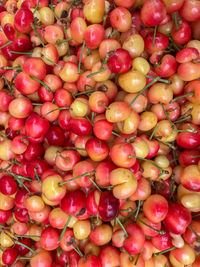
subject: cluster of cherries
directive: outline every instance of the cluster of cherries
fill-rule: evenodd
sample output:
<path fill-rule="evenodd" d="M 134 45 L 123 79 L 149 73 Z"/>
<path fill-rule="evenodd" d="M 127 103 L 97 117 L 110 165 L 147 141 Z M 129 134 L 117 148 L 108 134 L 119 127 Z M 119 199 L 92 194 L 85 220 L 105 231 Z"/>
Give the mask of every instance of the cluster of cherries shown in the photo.
<path fill-rule="evenodd" d="M 200 42 L 200 1 L 196 0 L 10 0 L 3 0 L 0 9 L 0 210 L 0 266 L 22 267 L 27 266 L 38 267 L 200 267 Z"/>

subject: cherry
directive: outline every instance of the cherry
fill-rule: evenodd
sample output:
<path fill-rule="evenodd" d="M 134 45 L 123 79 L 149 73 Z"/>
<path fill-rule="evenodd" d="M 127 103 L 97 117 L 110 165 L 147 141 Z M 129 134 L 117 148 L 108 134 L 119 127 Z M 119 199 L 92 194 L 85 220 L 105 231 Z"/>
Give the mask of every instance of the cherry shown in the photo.
<path fill-rule="evenodd" d="M 84 192 L 80 190 L 76 190 L 74 191 L 68 192 L 62 200 L 60 206 L 62 210 L 68 214 L 72 215 L 76 215 L 77 216 L 85 213 L 86 207 L 86 198 Z"/>
<path fill-rule="evenodd" d="M 170 203 L 169 206 L 168 214 L 164 220 L 164 224 L 166 228 L 170 232 L 174 233 L 175 234 L 183 234 L 185 231 L 187 227 L 191 222 L 191 214 L 185 207 L 178 203 Z"/>
<path fill-rule="evenodd" d="M 61 128 L 60 127 L 55 125 L 56 126 L 51 126 L 46 135 L 47 140 L 50 146 L 51 145 L 58 146 L 62 146 L 65 142 L 65 137 L 63 132 Z"/>
<path fill-rule="evenodd" d="M 113 55 L 109 56 L 108 63 L 107 61 L 108 66 L 113 73 L 117 73 L 118 74 L 126 72 L 130 69 L 132 62 L 131 62 L 132 60 L 130 55 L 128 51 L 124 49 L 118 48 Z"/>
<path fill-rule="evenodd" d="M 10 175 L 3 175 L 5 176 L 1 177 L 0 182 L 0 192 L 5 195 L 14 195 L 12 194 L 16 193 L 17 189 L 17 184 L 13 177 Z"/>
<path fill-rule="evenodd" d="M 98 210 L 99 210 L 99 214 L 103 221 L 110 221 L 114 219 L 118 216 L 119 210 L 119 200 L 114 197 L 111 191 L 105 191 L 101 194 L 100 198 Z"/>
<path fill-rule="evenodd" d="M 57 229 L 50 227 L 48 227 L 42 231 L 40 239 L 40 243 L 41 247 L 45 249 L 46 250 L 51 250 L 49 251 L 56 249 L 58 246 L 59 233 Z"/>
<path fill-rule="evenodd" d="M 38 114 L 34 113 L 32 113 L 27 119 L 25 123 L 25 127 L 27 135 L 34 138 L 38 138 L 47 133 L 49 129 L 49 123 L 45 118 L 41 118 Z"/>
<path fill-rule="evenodd" d="M 70 121 L 70 127 L 71 131 L 78 135 L 82 136 L 86 136 L 90 134 L 92 130 L 92 126 L 90 122 L 87 119 L 83 118 L 72 118 Z"/>
<path fill-rule="evenodd" d="M 20 256 L 23 256 L 27 254 L 27 253 L 31 250 L 27 248 L 31 248 L 31 239 L 29 238 L 19 238 L 19 243 L 16 242 L 15 248 L 16 248 Z"/>
<path fill-rule="evenodd" d="M 1 224 L 5 224 L 9 219 L 10 218 L 12 213 L 11 214 L 11 210 L 0 210 L 0 222 Z"/>
<path fill-rule="evenodd" d="M 2 260 L 3 264 L 8 265 L 12 265 L 15 261 L 18 255 L 18 250 L 14 248 L 8 248 L 6 249 L 5 249 L 2 255 Z"/>

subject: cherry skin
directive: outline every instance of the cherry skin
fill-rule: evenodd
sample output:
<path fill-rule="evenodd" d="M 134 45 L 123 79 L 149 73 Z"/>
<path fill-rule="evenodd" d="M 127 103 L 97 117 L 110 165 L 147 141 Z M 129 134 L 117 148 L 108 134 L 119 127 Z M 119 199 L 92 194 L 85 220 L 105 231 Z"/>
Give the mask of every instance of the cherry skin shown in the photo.
<path fill-rule="evenodd" d="M 114 219 L 118 215 L 119 211 L 119 200 L 114 197 L 111 191 L 105 191 L 101 194 L 99 204 L 99 214 L 103 221 L 110 221 Z"/>
<path fill-rule="evenodd" d="M 113 55 L 110 56 L 107 63 L 108 65 L 108 66 L 113 73 L 120 74 L 128 71 L 130 68 L 132 64 L 132 59 L 128 51 L 120 48 L 116 50 Z"/>
<path fill-rule="evenodd" d="M 13 264 L 15 261 L 18 255 L 18 251 L 14 248 L 9 248 L 5 249 L 2 255 L 2 261 L 4 264 L 8 266 L 9 265 Z"/>
<path fill-rule="evenodd" d="M 169 210 L 167 215 L 165 219 L 164 220 L 164 224 L 167 230 L 175 234 L 183 234 L 185 231 L 187 227 L 191 222 L 191 215 L 190 211 L 185 208 L 185 207 L 178 203 L 170 203 L 169 206 Z"/>
<path fill-rule="evenodd" d="M 53 250 L 57 248 L 59 244 L 58 245 L 59 233 L 57 230 L 57 229 L 51 227 L 47 227 L 47 228 L 43 230 L 41 235 L 40 242 L 41 247 L 45 249 L 45 250 L 49 250 L 49 251 Z"/>
<path fill-rule="evenodd" d="M 4 175 L 0 180 L 0 192 L 5 195 L 14 195 L 12 194 L 16 193 L 17 189 L 17 185 L 15 180 L 14 179 L 11 175 Z"/>
<path fill-rule="evenodd" d="M 84 192 L 80 190 L 74 190 L 76 191 L 67 192 L 67 193 L 63 199 L 62 198 L 60 206 L 62 210 L 68 214 L 73 215 L 77 215 L 77 216 L 82 214 L 85 213 L 86 207 L 86 198 Z"/>

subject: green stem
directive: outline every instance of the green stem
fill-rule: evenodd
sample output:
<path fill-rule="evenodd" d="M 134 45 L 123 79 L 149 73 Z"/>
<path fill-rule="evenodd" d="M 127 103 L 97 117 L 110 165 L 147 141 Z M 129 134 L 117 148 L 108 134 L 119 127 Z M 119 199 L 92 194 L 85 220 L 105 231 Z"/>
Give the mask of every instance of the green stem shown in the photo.
<path fill-rule="evenodd" d="M 126 253 L 129 257 L 129 259 L 132 263 L 133 260 L 133 257 L 126 249 L 122 248 L 121 251 Z"/>
<path fill-rule="evenodd" d="M 116 220 L 124 232 L 125 233 L 125 237 L 128 238 L 129 235 L 128 234 L 125 228 L 117 216 L 116 219 Z"/>
<path fill-rule="evenodd" d="M 32 24 L 32 28 L 39 39 L 43 47 L 45 47 L 45 45 L 40 36 L 39 33 L 38 33 L 36 28 L 34 24 Z"/>
<path fill-rule="evenodd" d="M 112 130 L 112 134 L 118 137 L 121 137 L 121 135 L 113 131 Z"/>
<path fill-rule="evenodd" d="M 175 12 L 174 15 L 174 20 L 176 27 L 176 31 L 180 30 L 179 29 L 178 21 L 177 16 L 177 12 Z"/>
<path fill-rule="evenodd" d="M 81 175 L 80 175 L 68 180 L 58 184 L 60 185 L 58 186 L 61 186 L 69 182 L 77 179 L 85 176 L 93 175 L 94 173 L 94 171 L 90 172 L 88 172 Z"/>
<path fill-rule="evenodd" d="M 145 75 L 146 78 L 155 79 L 155 78 L 159 78 L 158 81 L 161 82 L 169 84 L 171 84 L 171 81 L 164 79 L 163 79 L 158 76 L 159 77 L 154 77 L 149 75 Z"/>
<path fill-rule="evenodd" d="M 14 42 L 12 41 L 8 41 L 7 43 L 0 47 L 0 49 L 1 49 Z"/>
<path fill-rule="evenodd" d="M 58 110 L 62 110 L 71 109 L 67 107 L 61 107 L 51 110 L 42 116 L 41 118 L 43 118 L 53 112 Z"/>
<path fill-rule="evenodd" d="M 93 179 L 89 177 L 89 179 L 98 190 L 98 191 L 102 192 L 102 191 L 98 185 L 97 185 Z"/>
<path fill-rule="evenodd" d="M 67 32 L 66 25 L 62 26 L 64 27 L 64 31 L 66 38 L 68 50 L 68 56 L 72 55 L 70 53 L 70 51 L 69 40 L 67 36 Z"/>
<path fill-rule="evenodd" d="M 27 192 L 31 193 L 29 189 L 27 187 L 20 179 L 16 178 L 16 179 L 20 185 L 24 187 L 27 191 Z"/>
<path fill-rule="evenodd" d="M 34 170 L 35 176 L 39 183 L 41 184 L 41 181 L 39 176 L 37 172 L 37 167 L 35 167 Z"/>
<path fill-rule="evenodd" d="M 186 117 L 178 120 L 174 122 L 175 124 L 178 123 L 191 119 L 191 115 L 190 115 Z"/>
<path fill-rule="evenodd" d="M 11 175 L 15 178 L 17 179 L 21 179 L 29 181 L 31 181 L 33 180 L 29 177 L 22 176 L 14 174 L 12 171 L 8 171 L 10 175 Z"/>
<path fill-rule="evenodd" d="M 33 14 L 36 12 L 39 5 L 39 1 L 41 0 L 38 0 L 37 3 L 37 4 L 33 12 Z"/>
<path fill-rule="evenodd" d="M 129 158 L 137 158 L 137 159 L 145 161 L 151 164 L 157 168 L 162 172 L 160 173 L 164 173 L 165 171 L 159 166 L 155 163 L 150 160 L 149 160 L 145 158 L 140 157 L 132 155 L 130 155 Z"/>
<path fill-rule="evenodd" d="M 77 150 L 86 151 L 86 149 L 77 147 L 64 147 L 64 149 L 69 150 Z"/>
<path fill-rule="evenodd" d="M 174 125 L 170 119 L 165 109 L 163 104 L 161 102 L 161 105 L 165 115 L 172 126 Z"/>
<path fill-rule="evenodd" d="M 151 137 L 150 135 L 149 140 L 152 140 L 153 137 L 157 128 L 158 128 L 158 124 L 157 123 L 152 133 L 151 132 Z"/>
<path fill-rule="evenodd" d="M 63 69 L 64 67 L 61 65 L 57 63 L 56 63 L 43 55 L 42 54 L 42 58 L 43 58 L 53 64 Z"/>
<path fill-rule="evenodd" d="M 80 92 L 74 95 L 75 97 L 80 95 L 89 94 L 95 92 L 95 90 L 90 90 L 86 91 Z"/>
<path fill-rule="evenodd" d="M 138 202 L 138 204 L 135 216 L 135 221 L 137 221 L 138 216 L 140 209 L 142 203 L 140 199 Z"/>
<path fill-rule="evenodd" d="M 167 232 L 160 230 L 156 229 L 146 223 L 139 218 L 136 219 L 146 226 L 153 230 L 157 233 L 161 235 L 163 235 Z"/>
<path fill-rule="evenodd" d="M 96 75 L 109 69 L 108 67 L 105 68 L 100 70 L 96 72 L 92 73 L 86 77 L 88 78 L 92 77 Z"/>
<path fill-rule="evenodd" d="M 197 238 L 198 243 L 200 241 L 200 237 L 193 228 L 189 225 L 188 228 L 194 233 Z"/>
<path fill-rule="evenodd" d="M 40 238 L 40 236 L 32 235 L 20 235 L 14 234 L 15 237 L 18 237 L 22 238 L 20 237 L 29 238 Z"/>
<path fill-rule="evenodd" d="M 176 247 L 171 247 L 171 248 L 164 250 L 154 254 L 154 256 L 158 256 L 166 253 L 172 250 L 176 249 Z"/>
<path fill-rule="evenodd" d="M 68 218 L 68 219 L 63 229 L 61 234 L 57 243 L 59 243 L 61 240 L 67 228 L 72 217 L 72 216 L 71 214 Z"/>
<path fill-rule="evenodd" d="M 80 75 L 81 63 L 82 56 L 84 49 L 86 43 L 85 42 L 85 40 L 84 40 L 81 51 L 78 65 L 78 72 Z"/>
<path fill-rule="evenodd" d="M 13 51 L 9 51 L 14 54 L 19 54 L 32 55 L 32 53 L 30 52 L 21 52 Z"/>
<path fill-rule="evenodd" d="M 159 80 L 159 77 L 157 77 L 153 80 L 142 89 L 132 101 L 129 105 L 129 106 L 133 106 L 132 105 L 137 99 L 146 89 Z"/>
<path fill-rule="evenodd" d="M 158 26 L 156 25 L 154 29 L 153 42 L 152 46 L 154 47 L 155 45 L 155 41 L 157 29 Z"/>
<path fill-rule="evenodd" d="M 175 102 L 180 99 L 184 98 L 185 97 L 192 96 L 195 94 L 193 92 L 186 94 L 175 98 L 170 102 Z"/>
<path fill-rule="evenodd" d="M 33 249 L 18 241 L 14 241 L 16 242 L 14 243 L 25 247 L 31 251 L 32 253 L 36 255 L 37 254 Z"/>
<path fill-rule="evenodd" d="M 30 77 L 34 80 L 38 82 L 47 89 L 48 92 L 51 92 L 50 88 L 43 82 L 35 77 L 36 76 L 30 75 Z"/>

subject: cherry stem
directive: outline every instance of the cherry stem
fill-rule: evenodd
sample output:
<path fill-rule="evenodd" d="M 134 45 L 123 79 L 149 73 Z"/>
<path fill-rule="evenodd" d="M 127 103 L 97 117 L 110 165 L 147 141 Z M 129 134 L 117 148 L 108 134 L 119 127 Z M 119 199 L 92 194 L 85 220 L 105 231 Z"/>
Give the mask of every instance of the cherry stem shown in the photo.
<path fill-rule="evenodd" d="M 143 253 L 144 249 L 138 254 L 138 255 L 134 264 L 134 266 L 136 266 L 141 255 Z"/>
<path fill-rule="evenodd" d="M 121 137 L 121 135 L 113 131 L 112 130 L 112 134 L 118 137 Z"/>
<path fill-rule="evenodd" d="M 169 84 L 171 84 L 171 81 L 164 79 L 163 79 L 158 76 L 159 77 L 154 77 L 149 75 L 145 75 L 146 78 L 155 79 L 155 78 L 159 78 L 158 81 L 161 82 Z"/>
<path fill-rule="evenodd" d="M 81 63 L 82 55 L 84 50 L 85 44 L 85 40 L 84 40 L 81 51 L 78 65 L 78 72 L 80 75 Z"/>
<path fill-rule="evenodd" d="M 75 241 L 73 238 L 72 241 L 74 245 L 71 245 L 73 249 L 79 254 L 80 257 L 83 258 L 85 256 L 82 253 L 79 248 Z M 74 246 L 75 245 L 75 246 Z"/>
<path fill-rule="evenodd" d="M 13 90 L 10 85 L 4 74 L 3 73 L 2 77 L 4 80 L 10 92 L 13 92 Z"/>
<path fill-rule="evenodd" d="M 94 171 L 90 171 L 92 172 L 88 172 L 81 175 L 75 177 L 66 181 L 59 183 L 59 186 L 61 186 L 69 182 L 77 179 L 85 176 L 93 175 L 94 173 Z"/>
<path fill-rule="evenodd" d="M 14 42 L 12 41 L 8 41 L 7 43 L 0 47 L 0 49 L 1 49 Z"/>
<path fill-rule="evenodd" d="M 89 90 L 81 92 L 80 92 L 74 95 L 75 97 L 80 95 L 89 94 L 95 92 L 95 90 Z"/>
<path fill-rule="evenodd" d="M 52 11 L 56 20 L 58 20 L 58 18 L 54 11 L 54 9 L 53 0 L 51 0 L 51 3 L 50 8 Z"/>
<path fill-rule="evenodd" d="M 79 150 L 86 151 L 86 149 L 77 147 L 64 147 L 64 149 L 69 150 Z"/>
<path fill-rule="evenodd" d="M 4 229 L 10 229 L 10 227 L 7 227 L 0 224 L 0 227 Z"/>
<path fill-rule="evenodd" d="M 72 216 L 71 214 L 68 218 L 68 219 L 63 229 L 61 234 L 57 243 L 59 243 L 61 240 L 67 228 L 72 217 Z"/>
<path fill-rule="evenodd" d="M 14 174 L 13 172 L 9 170 L 9 172 L 8 170 L 9 174 L 13 176 L 14 178 L 21 179 L 29 181 L 31 181 L 33 180 L 29 177 L 22 176 Z"/>
<path fill-rule="evenodd" d="M 111 109 L 109 108 L 102 102 L 100 102 L 99 105 L 100 105 L 106 109 L 107 110 Z"/>
<path fill-rule="evenodd" d="M 172 250 L 176 249 L 176 247 L 171 247 L 171 248 L 161 251 L 157 253 L 154 253 L 154 256 L 158 256 L 166 253 Z"/>
<path fill-rule="evenodd" d="M 38 0 L 35 8 L 33 11 L 33 14 L 35 14 L 35 12 L 36 12 L 39 5 L 39 1 L 41 0 Z"/>
<path fill-rule="evenodd" d="M 34 80 L 38 82 L 47 89 L 48 92 L 51 92 L 50 88 L 43 82 L 35 77 L 36 76 L 30 75 L 30 77 Z"/>
<path fill-rule="evenodd" d="M 16 178 L 16 179 L 20 185 L 24 187 L 29 193 L 31 193 L 29 189 L 27 187 L 20 179 Z"/>
<path fill-rule="evenodd" d="M 157 77 L 154 79 L 142 89 L 132 101 L 129 105 L 129 106 L 133 106 L 132 105 L 143 92 L 154 83 L 158 81 L 159 79 L 159 77 Z"/>
<path fill-rule="evenodd" d="M 16 242 L 14 243 L 25 247 L 30 250 L 33 254 L 37 254 L 33 249 L 18 241 L 14 241 Z"/>
<path fill-rule="evenodd" d="M 92 73 L 86 77 L 88 78 L 92 77 L 96 75 L 109 69 L 108 67 L 105 68 L 100 70 L 96 72 Z"/>
<path fill-rule="evenodd" d="M 128 234 L 125 228 L 117 216 L 116 219 L 116 220 L 124 232 L 125 233 L 125 237 L 128 238 L 129 235 Z"/>
<path fill-rule="evenodd" d="M 198 243 L 200 241 L 200 237 L 193 228 L 189 225 L 188 228 L 194 233 L 197 238 Z"/>
<path fill-rule="evenodd" d="M 175 124 L 178 123 L 191 119 L 191 115 L 190 115 L 186 117 L 178 120 L 174 122 Z"/>
<path fill-rule="evenodd" d="M 93 179 L 89 177 L 89 179 L 98 190 L 98 191 L 102 192 L 102 190 L 100 188 Z"/>
<path fill-rule="evenodd" d="M 161 105 L 165 115 L 172 126 L 175 125 L 173 123 L 169 117 L 166 110 L 165 109 L 163 103 L 161 103 Z"/>
<path fill-rule="evenodd" d="M 175 98 L 171 101 L 172 103 L 177 101 L 177 100 L 181 99 L 185 97 L 192 96 L 194 95 L 194 92 L 193 92 L 186 94 Z"/>
<path fill-rule="evenodd" d="M 192 218 L 195 218 L 200 216 L 200 213 L 193 215 Z"/>
<path fill-rule="evenodd" d="M 32 24 L 32 28 L 39 39 L 43 47 L 45 47 L 45 45 L 40 36 L 34 24 Z"/>
<path fill-rule="evenodd" d="M 174 20 L 176 27 L 176 31 L 180 30 L 179 29 L 178 21 L 177 16 L 177 12 L 175 12 L 174 15 Z"/>
<path fill-rule="evenodd" d="M 72 55 L 70 53 L 69 40 L 67 36 L 67 32 L 66 25 L 62 26 L 64 27 L 64 31 L 66 39 L 68 50 L 68 56 Z M 67 9 L 67 11 L 68 11 L 68 10 Z"/>
<path fill-rule="evenodd" d="M 121 251 L 126 253 L 129 257 L 129 259 L 132 263 L 133 260 L 133 257 L 126 249 L 122 248 Z"/>
<path fill-rule="evenodd" d="M 14 69 L 18 70 L 22 70 L 20 66 L 15 66 L 17 67 L 1 67 L 2 70 L 14 70 L 12 69 L 16 70 Z"/>
<path fill-rule="evenodd" d="M 178 160 L 177 159 L 175 150 L 172 150 L 173 159 L 175 160 L 175 164 L 177 167 L 178 163 Z M 175 146 L 175 142 L 173 141 L 172 145 L 173 143 L 173 146 Z"/>
<path fill-rule="evenodd" d="M 137 158 L 137 159 L 145 161 L 153 165 L 161 171 L 161 173 L 164 173 L 166 171 L 164 170 L 159 166 L 155 163 L 150 160 L 149 160 L 145 158 L 140 157 L 132 155 L 130 155 L 129 158 Z"/>
<path fill-rule="evenodd" d="M 196 155 L 192 156 L 192 158 L 199 158 L 200 156 L 200 155 Z"/>
<path fill-rule="evenodd" d="M 30 52 L 21 52 L 13 51 L 9 51 L 14 54 L 19 54 L 32 55 L 32 53 Z"/>
<path fill-rule="evenodd" d="M 3 253 L 5 251 L 0 247 L 0 249 Z"/>
<path fill-rule="evenodd" d="M 35 176 L 39 183 L 41 184 L 41 181 L 39 176 L 37 172 L 37 168 L 39 167 L 35 167 L 34 170 Z"/>
<path fill-rule="evenodd" d="M 149 140 L 153 140 L 152 139 L 155 133 L 157 128 L 158 128 L 158 124 L 157 123 L 152 133 L 151 132 L 151 137 L 150 135 Z"/>
<path fill-rule="evenodd" d="M 137 137 L 135 135 L 128 138 L 125 138 L 125 142 L 128 142 L 133 140 Z"/>
<path fill-rule="evenodd" d="M 146 226 L 153 230 L 157 233 L 161 235 L 164 235 L 166 232 L 162 230 L 155 229 L 155 228 L 149 225 L 143 221 L 138 217 L 137 220 L 139 221 Z"/>
<path fill-rule="evenodd" d="M 73 110 L 69 107 L 61 107 L 51 110 L 42 116 L 41 118 L 43 118 L 53 112 L 59 110 L 64 110 L 68 109 L 69 110 Z"/>
<path fill-rule="evenodd" d="M 153 42 L 152 47 L 156 46 L 155 45 L 156 32 L 157 32 L 158 25 L 156 25 L 154 29 Z"/>
<path fill-rule="evenodd" d="M 42 54 L 42 58 L 43 58 L 53 64 L 63 69 L 64 67 L 61 65 L 57 63 L 56 63 L 43 55 Z"/>
<path fill-rule="evenodd" d="M 141 199 L 140 201 L 139 199 L 138 204 L 135 216 L 135 221 L 137 221 L 138 216 L 140 209 L 140 208 L 142 204 Z"/>

